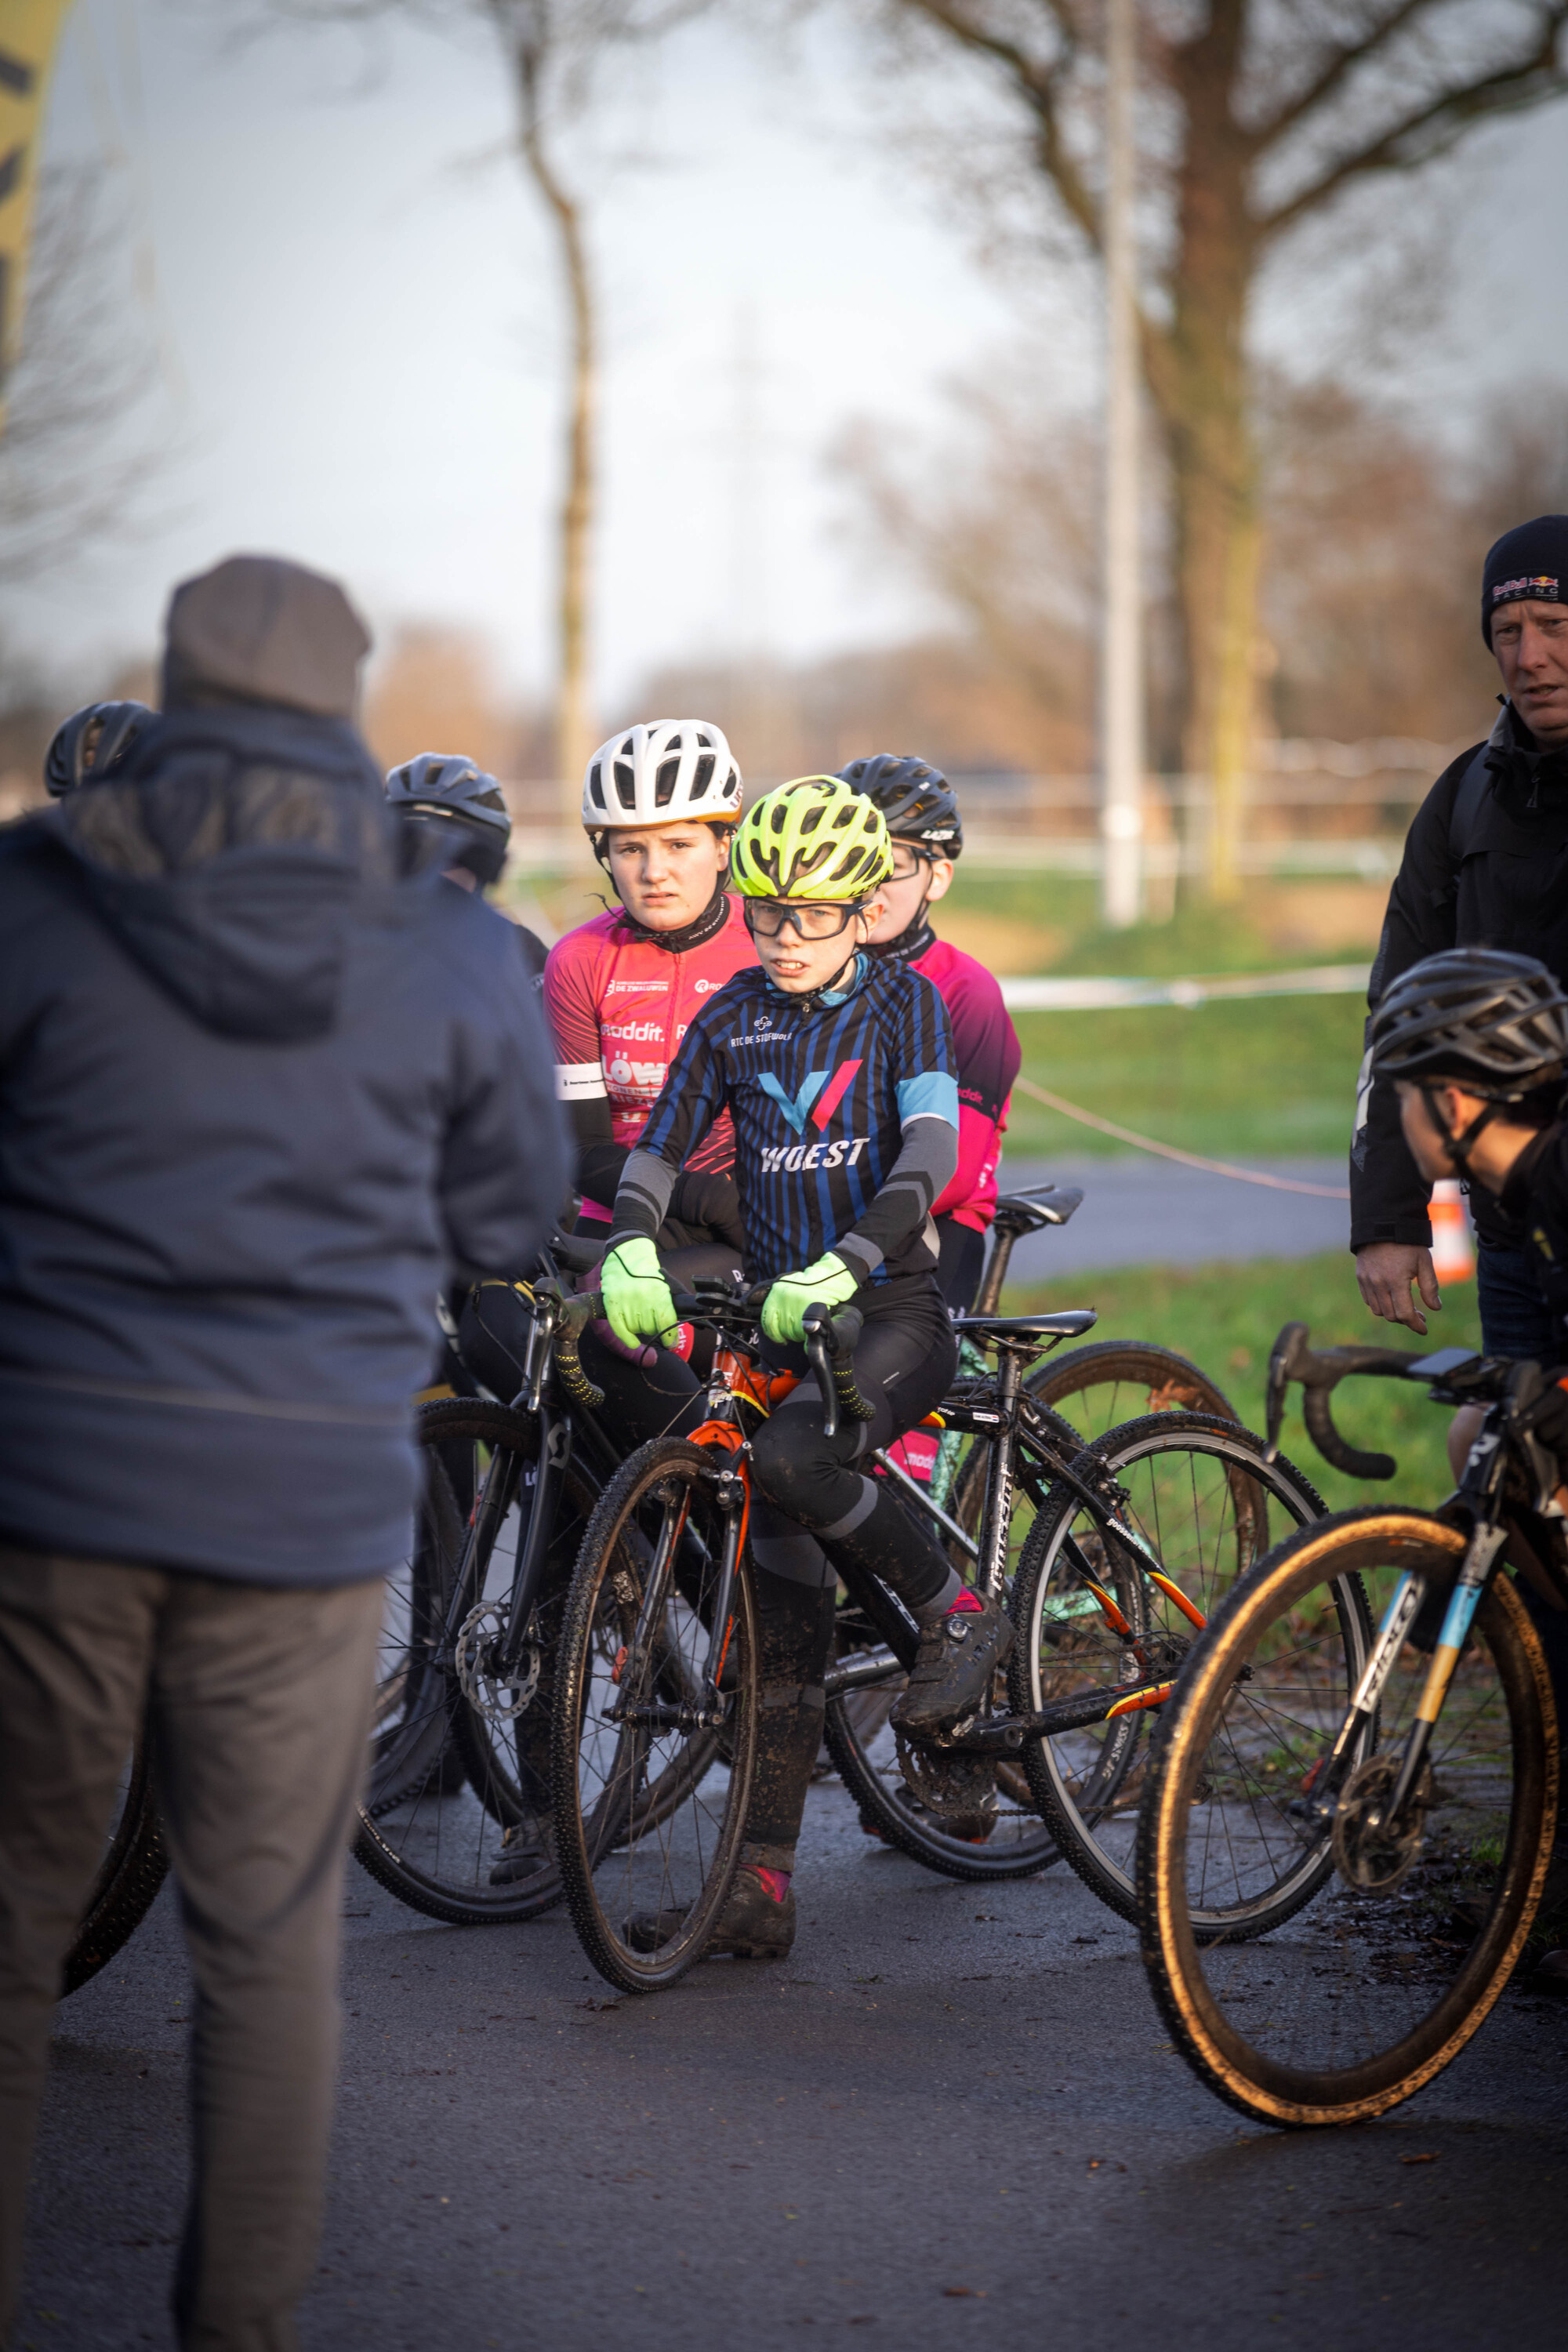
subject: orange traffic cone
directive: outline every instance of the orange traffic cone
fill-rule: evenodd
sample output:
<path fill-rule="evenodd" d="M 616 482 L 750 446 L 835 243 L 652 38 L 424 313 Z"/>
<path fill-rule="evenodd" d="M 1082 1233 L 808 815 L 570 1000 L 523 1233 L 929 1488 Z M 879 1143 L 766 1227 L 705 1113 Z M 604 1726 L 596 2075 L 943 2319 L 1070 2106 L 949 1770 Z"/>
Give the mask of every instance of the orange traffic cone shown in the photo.
<path fill-rule="evenodd" d="M 1476 1260 L 1468 1212 L 1460 1184 L 1457 1180 L 1442 1180 L 1434 1185 L 1429 1208 L 1433 1237 L 1433 1265 L 1439 1283 L 1466 1281 L 1475 1278 Z"/>

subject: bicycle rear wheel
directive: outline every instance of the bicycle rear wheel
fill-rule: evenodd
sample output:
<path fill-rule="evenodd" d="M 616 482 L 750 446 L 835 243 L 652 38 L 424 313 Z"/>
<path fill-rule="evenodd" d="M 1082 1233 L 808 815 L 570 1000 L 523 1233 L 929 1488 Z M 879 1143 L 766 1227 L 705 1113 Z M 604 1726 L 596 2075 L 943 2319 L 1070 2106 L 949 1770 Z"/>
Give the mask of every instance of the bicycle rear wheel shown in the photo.
<path fill-rule="evenodd" d="M 1111 1340 L 1088 1343 L 1047 1359 L 1028 1374 L 1024 1384 L 1031 1399 L 1047 1414 L 1049 1433 L 1069 1461 L 1079 1449 L 1140 1415 L 1194 1410 L 1234 1422 L 1237 1417 L 1225 1394 L 1194 1365 L 1175 1352 L 1147 1343 Z M 990 1449 L 984 1442 L 968 1440 L 952 1483 L 951 1512 L 970 1537 L 977 1535 L 981 1523 Z M 1022 1488 L 1016 1494 L 1009 1541 L 1009 1580 L 1015 1574 L 1034 1518 L 1035 1504 Z M 963 1557 L 950 1544 L 955 1565 L 963 1568 Z"/>
<path fill-rule="evenodd" d="M 169 1865 L 155 1800 L 148 1736 L 144 1730 L 139 1733 L 125 1764 L 108 1843 L 77 1933 L 63 1965 L 61 1994 L 67 1997 L 91 1979 L 123 1946 L 146 1915 L 163 1883 Z"/>
<path fill-rule="evenodd" d="M 1234 1584 L 1269 1548 L 1271 1513 L 1293 1524 L 1321 1517 L 1323 1504 L 1309 1482 L 1282 1457 L 1268 1464 L 1261 1441 L 1231 1422 L 1215 1416 L 1161 1412 L 1110 1432 L 1079 1457 L 1074 1472 L 1092 1486 L 1108 1472 L 1125 1496 L 1125 1515 L 1188 1603 L 1206 1621 Z M 1032 1713 L 1054 1702 L 1180 1671 L 1195 1632 L 1190 1618 L 1145 1573 L 1138 1553 L 1106 1538 L 1098 1514 L 1063 1482 L 1036 1517 L 1015 1584 L 1011 1608 L 1017 1632 L 1009 1668 L 1009 1695 L 1016 1712 Z M 1136 1917 L 1135 1822 L 1160 1710 L 1147 1707 L 1026 1744 L 1022 1759 L 1035 1798 L 1066 1860 L 1108 1905 L 1129 1920 Z M 1095 1584 L 1110 1592 L 1130 1628 L 1125 1636 L 1113 1630 L 1093 1591 Z"/>
<path fill-rule="evenodd" d="M 1415 1511 L 1374 1507 L 1342 1513 L 1284 1541 L 1235 1592 L 1196 1644 L 1163 1728 L 1140 1828 L 1140 1936 L 1155 1997 L 1178 2045 L 1200 2076 L 1235 2108 L 1272 2124 L 1308 2126 L 1360 2121 L 1384 2113 L 1431 2080 L 1479 2029 L 1524 1949 L 1551 1853 L 1556 1819 L 1557 1751 L 1550 1685 L 1540 1640 L 1510 1583 L 1500 1577 L 1482 1601 L 1447 1695 L 1404 1836 L 1381 1838 L 1366 1819 L 1394 1770 L 1426 1679 L 1430 1654 L 1406 1638 L 1331 1824 L 1307 1809 L 1311 1783 L 1341 1726 L 1370 1637 L 1371 1616 L 1346 1602 L 1364 1591 L 1380 1618 L 1401 1573 L 1443 1588 L 1467 1548 L 1462 1533 Z M 1462 1897 L 1477 1899 L 1483 1922 L 1473 1941 L 1455 1933 L 1450 1913 Z"/>
<path fill-rule="evenodd" d="M 940 1812 L 910 1785 L 902 1768 L 897 1738 L 887 1717 L 907 1678 L 898 1670 L 888 1680 L 833 1696 L 826 1708 L 824 1734 L 827 1754 L 859 1811 L 862 1825 L 924 1865 L 960 1881 L 992 1881 L 1034 1874 L 1059 1858 L 1055 1842 L 1043 1822 L 1021 1766 L 1010 1759 L 994 1759 L 974 1770 L 969 1814 L 952 1808 L 952 1791 L 932 1789 L 926 1793 L 949 1809 Z M 851 1606 L 840 1606 L 837 1629 L 838 1654 L 874 1646 L 878 1636 Z M 1005 1706 L 1005 1693 L 998 1687 L 997 1705 Z"/>
<path fill-rule="evenodd" d="M 721 1675 L 721 1723 L 696 1725 L 728 1521 L 718 1499 L 717 1475 L 729 1460 L 675 1439 L 658 1439 L 634 1453 L 604 1491 L 587 1528 L 568 1597 L 560 1644 L 553 1730 L 554 1826 L 560 1868 L 575 1927 L 593 1965 L 624 1991 L 651 1991 L 674 1982 L 700 1959 L 737 1869 L 753 1765 L 758 1706 L 756 1628 L 749 1572 L 743 1556 L 733 1582 Z"/>
<path fill-rule="evenodd" d="M 513 1924 L 537 1916 L 560 1900 L 562 1890 L 549 1831 L 549 1738 L 555 1655 L 566 1585 L 597 1490 L 574 1462 L 564 1471 L 521 1687 L 476 1699 L 466 1696 L 445 1635 L 459 1574 L 466 1578 L 458 1614 L 466 1621 L 488 1607 L 498 1625 L 513 1589 L 536 1486 L 540 1426 L 536 1418 L 490 1402 L 458 1399 L 427 1404 L 416 1420 L 425 1474 L 411 1557 L 388 1581 L 369 1780 L 353 1852 L 376 1880 L 421 1913 L 454 1924 Z M 468 1528 L 488 1479 L 515 1474 L 518 1493 L 485 1559 L 464 1561 Z"/>

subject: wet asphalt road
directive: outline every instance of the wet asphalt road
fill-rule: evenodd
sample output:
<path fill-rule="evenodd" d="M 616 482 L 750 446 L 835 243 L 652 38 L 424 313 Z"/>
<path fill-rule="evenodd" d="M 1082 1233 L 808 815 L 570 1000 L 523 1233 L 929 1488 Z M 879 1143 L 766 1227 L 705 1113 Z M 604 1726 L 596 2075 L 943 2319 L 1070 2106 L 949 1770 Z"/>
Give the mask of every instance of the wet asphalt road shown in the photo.
<path fill-rule="evenodd" d="M 1561 2342 L 1568 2288 L 1568 2008 L 1512 1993 L 1450 2074 L 1384 2123 L 1342 2134 L 1281 2135 L 1247 2125 L 1212 2100 L 1167 2046 L 1128 1929 L 1061 1868 L 1014 1885 L 958 1885 L 867 1841 L 837 1781 L 814 1789 L 802 1853 L 800 1941 L 782 1966 L 710 1962 L 665 1996 L 618 2000 L 588 1970 L 563 1912 L 523 1928 L 458 1930 L 422 1921 L 350 1867 L 345 1984 L 348 2021 L 329 2227 L 302 2335 L 310 2351 L 538 2347 L 555 2352 L 869 2345 L 1031 2352 L 1064 2341 L 1215 2347 L 1468 2347 Z M 71 2352 L 172 2344 L 163 2306 L 182 2195 L 185 1973 L 168 1895 L 121 1957 L 60 2011 L 38 2168 L 33 2267 L 16 2344 Z"/>

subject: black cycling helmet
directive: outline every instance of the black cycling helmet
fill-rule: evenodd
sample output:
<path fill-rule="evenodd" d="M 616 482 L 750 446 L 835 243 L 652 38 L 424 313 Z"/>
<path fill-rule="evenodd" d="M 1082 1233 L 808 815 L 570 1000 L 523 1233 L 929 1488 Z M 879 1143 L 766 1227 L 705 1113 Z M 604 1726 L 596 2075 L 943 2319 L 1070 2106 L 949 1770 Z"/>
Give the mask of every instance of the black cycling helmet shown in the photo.
<path fill-rule="evenodd" d="M 50 796 L 62 797 L 91 777 L 101 779 L 124 756 L 138 735 L 157 715 L 147 706 L 135 700 L 94 703 L 79 709 L 64 721 L 52 739 L 45 759 L 44 779 Z"/>
<path fill-rule="evenodd" d="M 958 857 L 963 849 L 963 829 L 956 797 L 942 772 L 914 755 L 879 754 L 854 761 L 837 772 L 839 778 L 870 798 L 882 814 L 891 838 L 914 844 L 932 856 Z"/>
<path fill-rule="evenodd" d="M 1515 1102 L 1562 1079 L 1568 1058 L 1568 994 L 1544 964 L 1534 959 L 1489 949 L 1461 948 L 1427 957 L 1394 980 L 1381 997 L 1373 1016 L 1370 1034 L 1372 1076 L 1392 1080 L 1405 1078 L 1429 1087 L 1447 1080 L 1498 1104 Z"/>
<path fill-rule="evenodd" d="M 423 754 L 390 771 L 385 780 L 388 803 L 407 821 L 435 829 L 447 828 L 451 837 L 451 854 L 442 860 L 447 866 L 462 866 L 485 885 L 498 880 L 503 867 L 512 823 L 497 780 L 460 755 Z"/>

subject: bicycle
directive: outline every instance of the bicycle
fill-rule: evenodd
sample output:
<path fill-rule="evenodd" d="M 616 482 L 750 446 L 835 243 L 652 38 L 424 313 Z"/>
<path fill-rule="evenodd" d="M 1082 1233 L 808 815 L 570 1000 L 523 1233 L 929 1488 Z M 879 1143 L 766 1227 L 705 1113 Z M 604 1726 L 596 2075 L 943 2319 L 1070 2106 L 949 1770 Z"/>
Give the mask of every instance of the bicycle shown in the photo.
<path fill-rule="evenodd" d="M 755 1325 L 763 1292 L 700 1287 L 675 1308 L 720 1333 L 706 1420 L 689 1439 L 657 1439 L 630 1456 L 603 1493 L 584 1541 L 566 1605 L 556 1677 L 552 1779 L 558 1856 L 575 1926 L 595 1968 L 625 1990 L 647 1990 L 674 1982 L 699 1958 L 736 1868 L 755 1733 L 754 1629 L 744 1538 L 750 1499 L 749 1434 L 795 1380 L 760 1366 Z M 1009 1671 L 1006 1698 L 934 1740 L 898 1739 L 900 1767 L 931 1821 L 921 1824 L 924 1860 L 941 1833 L 961 1851 L 948 1857 L 976 1875 L 1021 1875 L 1051 1859 L 1050 1837 L 1021 1808 L 1010 1818 L 998 1804 L 997 1763 L 1023 1764 L 1033 1781 L 1033 1751 L 1071 1730 L 1134 1715 L 1168 1696 L 1173 1673 L 1148 1593 L 1178 1593 L 1117 1486 L 1118 1446 L 1085 1449 L 1028 1396 L 1022 1370 L 1047 1349 L 1092 1327 L 1089 1310 L 963 1319 L 957 1328 L 997 1358 L 994 1378 L 954 1391 L 941 1415 L 984 1444 L 990 1466 L 973 1582 L 989 1596 L 1005 1596 L 1013 1502 L 1020 1487 L 1036 1503 L 1037 1523 L 1064 1532 L 1027 1593 L 1051 1589 L 1063 1604 L 1056 1616 L 1032 1609 L 1071 1689 L 1031 1691 Z M 845 1576 L 860 1642 L 826 1671 L 828 1720 L 849 1692 L 900 1684 L 919 1646 L 914 1621 L 886 1585 L 852 1570 Z M 1211 1456 L 1270 1491 L 1299 1488 L 1263 1463 L 1261 1441 L 1216 1418 L 1163 1413 L 1145 1419 L 1131 1458 Z M 858 1315 L 809 1311 L 806 1347 L 830 1434 L 840 1413 L 868 1418 L 852 1374 Z M 635 1949 L 627 1923 L 637 1912 L 684 1909 L 680 1928 L 653 1954 Z M 1109 1651 L 1082 1641 L 1082 1601 L 1119 1630 Z M 1094 1833 L 1077 1814 L 1051 1825 L 1068 1844 Z M 1087 1513 L 1100 1548 L 1091 1567 L 1073 1514 Z M 1107 1778 L 1113 1785 L 1127 1769 L 1124 1738 Z M 977 1833 L 992 1844 L 997 1851 L 962 1853 Z M 598 1310 L 591 1297 L 573 1310 L 585 1318 Z"/>
<path fill-rule="evenodd" d="M 1166 1718 L 1140 1825 L 1141 1940 L 1154 1994 L 1176 2043 L 1202 2079 L 1241 2113 L 1283 2126 L 1341 2124 L 1380 2116 L 1432 2080 L 1479 2030 L 1525 1950 L 1555 1834 L 1558 1764 L 1556 1721 L 1542 1646 L 1504 1563 L 1562 1606 L 1568 1601 L 1568 1564 L 1555 1463 L 1530 1434 L 1524 1415 L 1542 1380 L 1539 1368 L 1448 1349 L 1420 1355 L 1361 1345 L 1312 1351 L 1304 1324 L 1282 1330 L 1269 1361 L 1268 1434 L 1276 1442 L 1289 1382 L 1304 1383 L 1306 1427 L 1321 1453 L 1352 1476 L 1388 1479 L 1395 1462 L 1349 1445 L 1331 1418 L 1331 1390 L 1352 1373 L 1422 1381 L 1435 1402 L 1488 1408 L 1456 1494 L 1435 1513 L 1393 1505 L 1343 1510 L 1281 1543 L 1235 1591 L 1196 1643 Z M 1479 1930 L 1468 1936 L 1454 1905 L 1468 1902 Z"/>
<path fill-rule="evenodd" d="M 513 1398 L 439 1398 L 418 1408 L 416 1428 L 424 1468 L 412 1553 L 387 1582 L 368 1782 L 353 1851 L 370 1874 L 414 1908 L 451 1924 L 518 1924 L 552 1907 L 563 1892 L 549 1844 L 549 1716 L 561 1605 L 584 1529 L 621 1450 L 584 1405 L 597 1399 L 569 1350 L 570 1385 L 556 1345 L 564 1307 L 557 1265 L 587 1254 L 556 1236 L 539 1283 L 507 1286 L 526 1309 L 526 1339 Z M 506 1874 L 524 1854 L 539 1865 L 523 1876 Z"/>
<path fill-rule="evenodd" d="M 863 1827 L 925 1865 L 961 1880 L 981 1882 L 1047 1867 L 1059 1857 L 1055 1839 L 1037 1816 L 1037 1800 L 1020 1761 L 999 1756 L 994 1769 L 995 1800 L 1006 1819 L 1031 1823 L 1027 1840 L 1018 1829 L 1004 1851 L 984 1812 L 950 1818 L 928 1809 L 908 1781 L 887 1717 L 900 1685 L 895 1681 L 857 1690 L 830 1706 L 825 1722 L 825 1744 L 829 1761 L 856 1798 Z M 1184 1357 L 1150 1343 L 1106 1340 L 1065 1349 L 1023 1373 L 1020 1386 L 1039 1413 L 1038 1435 L 1069 1463 L 1080 1446 L 1125 1422 L 1137 1403 L 1144 1413 L 1195 1410 L 1232 1423 L 1237 1415 L 1224 1393 Z M 991 1454 L 982 1429 L 949 1414 L 929 1487 L 910 1477 L 892 1448 L 877 1455 L 879 1474 L 893 1481 L 914 1507 L 936 1518 L 955 1567 L 971 1574 L 977 1557 Z M 1066 1224 L 1084 1199 L 1081 1189 L 1045 1185 L 997 1200 L 987 1261 L 970 1324 L 994 1319 L 1013 1248 L 1022 1234 Z M 1035 1489 L 1016 1492 L 1008 1528 L 1005 1585 L 1013 1584 L 1036 1509 Z M 985 1355 L 961 1322 L 960 1378 L 954 1399 L 991 1378 Z M 840 1609 L 839 1655 L 857 1655 L 875 1635 L 852 1601 Z"/>

